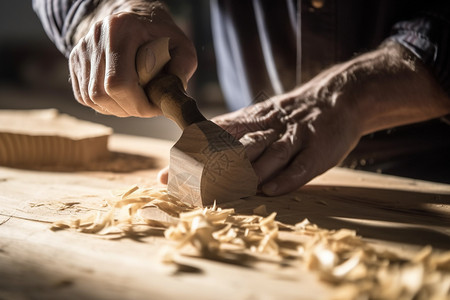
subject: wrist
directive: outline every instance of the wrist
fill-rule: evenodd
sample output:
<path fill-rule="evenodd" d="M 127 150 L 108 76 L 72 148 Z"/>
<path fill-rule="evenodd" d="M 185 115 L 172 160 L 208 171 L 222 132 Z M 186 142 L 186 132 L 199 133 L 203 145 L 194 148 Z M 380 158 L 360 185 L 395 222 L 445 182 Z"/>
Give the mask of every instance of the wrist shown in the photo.
<path fill-rule="evenodd" d="M 360 56 L 340 66 L 336 73 L 342 83 L 340 92 L 347 105 L 354 107 L 357 123 L 363 135 L 377 131 L 394 127 L 428 120 L 446 115 L 450 112 L 450 100 L 431 74 L 419 59 L 399 44 L 389 43 L 376 50 Z"/>
<path fill-rule="evenodd" d="M 99 2 L 98 6 L 78 24 L 77 28 L 71 38 L 72 41 L 72 45 L 76 45 L 80 39 L 86 35 L 92 26 L 92 25 L 105 18 L 114 14 L 123 13 L 134 13 L 138 15 L 150 18 L 157 10 L 162 11 L 167 11 L 166 6 L 161 1 L 151 0 L 104 0 Z"/>

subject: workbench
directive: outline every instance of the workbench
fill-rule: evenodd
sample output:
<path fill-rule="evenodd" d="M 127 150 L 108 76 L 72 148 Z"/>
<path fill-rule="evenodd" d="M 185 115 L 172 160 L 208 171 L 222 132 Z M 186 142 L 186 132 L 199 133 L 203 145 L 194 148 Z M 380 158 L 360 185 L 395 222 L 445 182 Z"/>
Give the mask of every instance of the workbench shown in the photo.
<path fill-rule="evenodd" d="M 62 168 L 31 170 L 0 167 L 0 299 L 328 299 L 334 290 L 319 280 L 316 275 L 300 267 L 284 266 L 262 262 L 246 267 L 189 256 L 180 256 L 176 264 L 163 264 L 159 252 L 169 244 L 160 229 L 147 236 L 113 240 L 69 230 L 51 232 L 50 223 L 66 218 L 83 215 L 90 211 L 105 211 L 104 199 L 110 196 L 111 191 L 136 184 L 143 187 L 158 185 L 156 178 L 158 170 L 167 165 L 171 142 L 146 138 L 121 135 L 112 135 L 108 146 L 114 153 L 114 164 L 95 164 L 88 169 L 71 170 Z M 280 197 L 254 197 L 232 204 L 237 211 L 245 213 L 262 204 L 266 205 L 267 212 L 276 211 L 278 220 L 292 225 L 306 218 L 321 227 L 329 229 L 350 228 L 375 245 L 406 252 L 415 251 L 429 244 L 436 250 L 450 250 L 450 185 L 441 184 L 339 168 L 334 168 L 294 193 Z"/>

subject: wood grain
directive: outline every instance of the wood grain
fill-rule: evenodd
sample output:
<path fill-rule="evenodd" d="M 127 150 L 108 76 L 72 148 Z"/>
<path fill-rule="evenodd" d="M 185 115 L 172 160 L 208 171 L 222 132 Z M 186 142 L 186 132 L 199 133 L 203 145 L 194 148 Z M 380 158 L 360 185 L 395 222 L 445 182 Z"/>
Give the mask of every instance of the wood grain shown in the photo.
<path fill-rule="evenodd" d="M 22 111 L 0 110 L 0 165 L 17 166 L 58 165 L 82 165 L 106 157 L 110 154 L 107 147 L 109 137 L 112 133 L 112 129 L 102 125 L 80 120 L 64 114 L 60 114 L 55 109 L 39 110 Z"/>
<path fill-rule="evenodd" d="M 157 185 L 156 174 L 169 160 L 168 152 L 171 146 L 169 142 L 145 138 L 113 135 L 110 140 L 111 151 L 144 156 L 156 161 L 153 168 L 128 172 L 51 172 L 0 167 L 0 299 L 181 299 L 329 299 L 334 291 L 332 286 L 322 284 L 315 275 L 308 272 L 300 265 L 281 265 L 262 262 L 240 266 L 190 257 L 176 257 L 176 265 L 164 265 L 160 259 L 160 251 L 170 243 L 163 238 L 161 231 L 155 231 L 145 236 L 131 236 L 118 240 L 109 240 L 72 231 L 52 232 L 47 222 L 74 217 L 80 217 L 98 211 L 105 211 L 104 199 L 110 197 L 110 190 L 125 188 L 136 183 L 145 188 Z M 252 212 L 255 207 L 265 203 L 268 212 L 278 211 L 277 219 L 290 223 L 299 222 L 305 217 L 325 228 L 334 229 L 345 227 L 353 229 L 379 246 L 403 253 L 415 251 L 426 244 L 432 244 L 437 250 L 449 248 L 450 185 L 440 184 L 345 169 L 334 168 L 300 190 L 282 197 L 257 197 L 226 203 L 240 212 Z"/>
<path fill-rule="evenodd" d="M 171 157 L 169 167 L 168 192 L 183 201 L 199 206 L 209 205 L 216 201 L 221 202 L 250 196 L 256 193 L 258 181 L 250 162 L 246 155 L 243 145 L 227 132 L 213 122 L 207 120 L 199 111 L 195 100 L 188 96 L 180 79 L 176 75 L 162 73 L 155 76 L 148 72 L 149 68 L 143 67 L 145 54 L 151 53 L 156 56 L 156 60 L 159 64 L 158 69 L 166 63 L 168 42 L 156 41 L 148 44 L 140 49 L 137 56 L 137 67 L 139 76 L 142 80 L 141 84 L 146 84 L 148 80 L 152 79 L 145 87 L 145 91 L 152 103 L 159 107 L 165 116 L 175 122 L 183 131 L 181 136 L 170 152 Z"/>
<path fill-rule="evenodd" d="M 244 147 L 228 133 L 210 121 L 204 121 L 187 127 L 180 138 L 170 151 L 170 164 L 168 188 L 170 193 L 183 201 L 199 206 L 211 205 L 215 201 L 220 204 L 256 194 L 257 178 L 251 165 L 246 155 Z"/>

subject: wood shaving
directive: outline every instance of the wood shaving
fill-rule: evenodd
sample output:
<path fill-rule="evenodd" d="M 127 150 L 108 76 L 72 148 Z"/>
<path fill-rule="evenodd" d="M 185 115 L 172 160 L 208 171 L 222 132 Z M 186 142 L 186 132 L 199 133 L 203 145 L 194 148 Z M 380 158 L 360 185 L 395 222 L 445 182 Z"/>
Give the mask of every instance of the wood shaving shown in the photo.
<path fill-rule="evenodd" d="M 152 225 L 159 223 L 142 219 L 139 214 L 142 207 L 154 207 L 171 216 L 171 222 L 159 225 L 165 226 L 164 238 L 176 242 L 172 248 L 163 248 L 162 261 L 169 263 L 175 261 L 176 254 L 182 254 L 186 251 L 194 251 L 202 257 L 220 260 L 233 260 L 237 263 L 242 263 L 244 258 L 252 257 L 255 262 L 259 260 L 286 264 L 299 261 L 308 269 L 316 273 L 320 279 L 334 288 L 333 299 L 419 299 L 450 299 L 450 251 L 438 253 L 428 245 L 411 258 L 401 257 L 391 252 L 377 250 L 350 229 L 329 230 L 321 228 L 306 219 L 294 225 L 284 224 L 276 220 L 275 211 L 267 216 L 235 214 L 234 209 L 223 209 L 214 205 L 202 208 L 192 206 L 170 196 L 165 189 L 144 189 L 134 186 L 126 190 L 115 193 L 115 198 L 107 200 L 111 210 L 105 214 L 53 223 L 51 229 L 56 230 L 72 228 L 81 232 L 105 235 L 114 234 L 125 235 L 144 223 Z M 258 207 L 254 212 L 267 213 L 264 207 Z"/>
<path fill-rule="evenodd" d="M 193 209 L 193 206 L 182 202 L 168 195 L 167 189 L 140 189 L 136 185 L 126 190 L 113 192 L 113 198 L 105 200 L 110 208 L 109 212 L 105 213 L 100 212 L 95 215 L 91 215 L 81 218 L 77 218 L 70 220 L 61 220 L 53 223 L 50 229 L 56 230 L 72 228 L 84 233 L 93 233 L 103 235 L 109 235 L 113 234 L 120 235 L 125 235 L 131 231 L 133 225 L 144 223 L 152 223 L 151 220 L 146 220 L 140 217 L 139 210 L 145 206 L 152 206 L 169 215 L 178 217 L 181 212 L 185 212 Z"/>
<path fill-rule="evenodd" d="M 253 213 L 257 215 L 266 216 L 268 215 L 267 209 L 265 204 L 261 205 L 253 209 Z"/>

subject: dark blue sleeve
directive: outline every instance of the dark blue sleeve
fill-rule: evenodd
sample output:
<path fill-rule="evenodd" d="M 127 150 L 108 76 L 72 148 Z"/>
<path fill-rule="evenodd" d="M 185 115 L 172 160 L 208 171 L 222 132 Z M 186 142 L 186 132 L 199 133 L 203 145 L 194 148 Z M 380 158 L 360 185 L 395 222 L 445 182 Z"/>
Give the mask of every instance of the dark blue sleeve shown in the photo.
<path fill-rule="evenodd" d="M 412 52 L 424 62 L 434 74 L 438 81 L 450 96 L 450 3 L 445 1 L 443 5 L 433 12 L 426 12 L 412 20 L 397 23 L 393 28 L 393 35 L 389 38 L 401 44 Z"/>
<path fill-rule="evenodd" d="M 97 4 L 98 0 L 32 0 L 33 8 L 41 21 L 44 29 L 49 37 L 60 51 L 67 57 L 69 57 L 70 52 L 74 46 L 72 42 L 72 37 L 78 25 L 85 16 L 94 10 Z"/>

